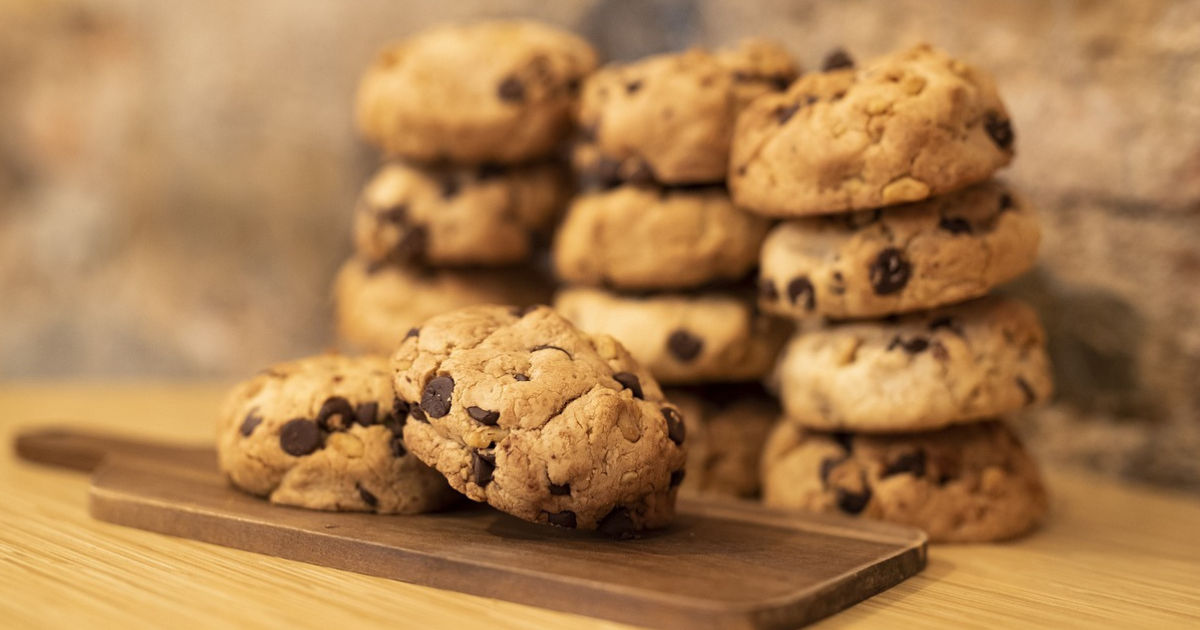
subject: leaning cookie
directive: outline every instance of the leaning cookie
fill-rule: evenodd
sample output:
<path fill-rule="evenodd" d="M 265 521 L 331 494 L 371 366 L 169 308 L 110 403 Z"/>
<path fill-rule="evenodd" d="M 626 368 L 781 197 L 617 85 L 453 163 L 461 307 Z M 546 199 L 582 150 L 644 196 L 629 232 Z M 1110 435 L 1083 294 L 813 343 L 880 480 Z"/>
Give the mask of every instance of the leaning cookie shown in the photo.
<path fill-rule="evenodd" d="M 554 247 L 555 274 L 566 283 L 632 290 L 686 289 L 709 283 L 742 279 L 757 264 L 761 245 L 769 226 L 767 220 L 743 212 L 734 207 L 723 188 L 664 190 L 625 185 L 610 191 L 579 196 L 572 204 L 556 236 Z"/>
<path fill-rule="evenodd" d="M 728 167 L 730 143 L 737 114 L 755 97 L 784 89 L 797 76 L 797 66 L 785 50 L 776 43 L 748 39 L 735 48 L 710 52 L 699 49 L 651 57 L 631 63 L 604 67 L 585 81 L 577 116 L 584 137 L 574 150 L 573 163 L 587 181 L 607 185 L 622 181 L 674 184 L 710 183 L 724 181 Z"/>
<path fill-rule="evenodd" d="M 521 21 L 501 21 L 439 27 L 415 36 L 383 52 L 361 80 L 357 97 L 357 123 L 364 137 L 388 153 L 422 161 L 448 161 L 464 163 L 516 163 L 552 154 L 571 132 L 570 115 L 581 82 L 597 65 L 595 52 L 587 42 L 577 36 L 546 25 Z"/>
<path fill-rule="evenodd" d="M 333 290 L 337 336 L 348 348 L 384 354 L 391 354 L 408 332 L 429 317 L 466 306 L 487 303 L 508 303 L 522 306 L 549 303 L 553 291 L 547 279 L 533 267 L 520 267 L 492 270 L 481 269 L 463 270 L 441 269 L 437 270 L 371 263 L 359 258 L 352 258 L 343 265 L 336 277 Z"/>
<path fill-rule="evenodd" d="M 687 473 L 680 488 L 681 495 L 716 495 L 747 498 L 758 497 L 760 485 L 760 464 L 764 443 L 780 412 L 778 403 L 759 383 L 715 384 L 684 388 L 667 388 L 666 397 L 679 408 L 683 415 L 688 435 Z"/>
<path fill-rule="evenodd" d="M 218 421 L 217 443 L 220 469 L 237 488 L 267 498 L 273 503 L 322 510 L 410 514 L 432 511 L 448 505 L 457 497 L 439 474 L 408 453 L 400 431 L 408 407 L 396 406 L 386 358 L 322 355 L 276 365 L 237 386 L 225 402 Z"/>
<path fill-rule="evenodd" d="M 550 162 L 523 167 L 430 167 L 394 162 L 383 167 L 366 186 L 357 206 L 354 227 L 356 248 L 359 255 L 370 261 L 445 266 L 500 265 L 515 263 L 528 259 L 539 236 L 546 237 L 553 220 L 565 205 L 571 191 L 570 181 L 564 166 Z"/>
<path fill-rule="evenodd" d="M 403 431 L 410 450 L 445 476 L 453 487 L 467 496 L 529 521 L 624 536 L 671 523 L 677 486 L 683 477 L 685 428 L 677 408 L 665 401 L 657 382 L 610 336 L 584 334 L 547 306 L 527 309 L 478 305 L 432 318 L 402 343 L 391 360 L 396 394 L 411 405 L 411 415 Z"/>
<path fill-rule="evenodd" d="M 843 215 L 791 220 L 774 227 L 762 247 L 759 306 L 765 311 L 797 319 L 815 317 L 838 319 L 875 317 L 936 307 L 978 297 L 1029 270 L 1035 263 L 1041 233 L 1035 212 L 1003 184 L 993 181 L 919 203 Z"/>
<path fill-rule="evenodd" d="M 788 344 L 778 364 L 778 383 L 784 410 L 790 420 L 811 429 L 888 432 L 928 430 L 1008 413 L 1047 400 L 1054 386 L 1045 346 L 1045 335 L 1035 312 L 1028 305 L 1011 299 L 988 297 L 972 302 L 885 321 L 869 321 L 832 324 L 799 332 Z"/>
<path fill-rule="evenodd" d="M 987 542 L 1015 537 L 1033 529 L 1046 515 L 1048 499 L 1035 463 L 1011 429 L 998 420 L 928 432 L 882 435 L 812 432 L 788 423 L 780 423 L 767 442 L 763 463 L 763 498 L 767 506 L 849 514 L 922 528 L 934 542 Z"/>
<path fill-rule="evenodd" d="M 597 289 L 576 287 L 559 290 L 553 306 L 586 332 L 610 334 L 628 348 L 631 354 L 660 381 L 667 384 L 691 384 L 721 381 L 754 381 L 767 374 L 791 328 L 787 322 L 758 314 L 749 298 L 736 293 L 660 294 L 645 296 L 623 295 Z"/>
<path fill-rule="evenodd" d="M 860 69 L 840 69 L 803 76 L 782 94 L 757 98 L 739 117 L 733 139 L 728 183 L 737 206 L 768 216 L 792 217 L 867 209 L 915 201 L 957 190 L 986 179 L 1013 158 L 1014 135 L 1008 115 L 990 76 L 927 45 L 918 46 L 877 60 Z"/>

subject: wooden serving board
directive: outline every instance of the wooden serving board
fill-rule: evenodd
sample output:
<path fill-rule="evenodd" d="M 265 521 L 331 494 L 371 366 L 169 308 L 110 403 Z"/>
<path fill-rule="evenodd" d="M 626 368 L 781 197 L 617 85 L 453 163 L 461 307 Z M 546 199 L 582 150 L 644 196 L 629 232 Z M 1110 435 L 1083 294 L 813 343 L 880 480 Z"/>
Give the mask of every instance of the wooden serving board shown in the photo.
<path fill-rule="evenodd" d="M 735 628 L 773 629 L 796 628 L 835 613 L 884 590 L 921 571 L 926 563 L 926 537 L 921 531 L 892 525 L 824 515 L 776 512 L 748 502 L 680 500 L 677 524 L 634 540 L 610 540 L 588 533 L 530 524 L 478 504 L 431 515 L 401 516 L 320 512 L 276 506 L 233 489 L 218 471 L 212 449 L 162 445 L 66 429 L 48 429 L 21 434 L 16 443 L 17 454 L 27 460 L 91 472 L 90 514 L 103 521 L 364 574 L 654 628 L 672 629 Z"/>

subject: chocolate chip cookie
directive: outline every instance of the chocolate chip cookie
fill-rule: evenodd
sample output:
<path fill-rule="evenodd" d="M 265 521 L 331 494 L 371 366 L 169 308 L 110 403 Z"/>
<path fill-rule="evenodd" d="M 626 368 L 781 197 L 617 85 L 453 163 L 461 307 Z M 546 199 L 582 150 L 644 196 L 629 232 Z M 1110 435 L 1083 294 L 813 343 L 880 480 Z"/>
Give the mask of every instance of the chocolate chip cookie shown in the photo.
<path fill-rule="evenodd" d="M 358 127 L 365 138 L 390 154 L 427 162 L 448 161 L 464 163 L 515 163 L 539 158 L 554 152 L 571 132 L 570 114 L 582 80 L 598 65 L 595 52 L 583 38 L 546 25 L 523 21 L 498 21 L 439 27 L 417 35 L 384 51 L 363 77 L 358 90 L 356 108 Z"/>
<path fill-rule="evenodd" d="M 402 343 L 391 361 L 397 395 L 411 406 L 403 434 L 411 451 L 444 475 L 458 492 L 529 521 L 624 537 L 642 529 L 662 527 L 673 521 L 676 490 L 684 475 L 686 430 L 677 408 L 665 401 L 658 383 L 610 336 L 584 334 L 547 306 L 530 309 L 478 305 L 431 318 Z"/>
<path fill-rule="evenodd" d="M 803 76 L 781 94 L 763 96 L 748 106 L 740 117 L 733 137 L 729 183 L 736 205 L 767 216 L 792 217 L 872 208 L 922 200 L 985 180 L 1014 157 L 1014 134 L 1009 116 L 989 75 L 924 44 L 877 60 L 860 69 L 844 68 Z"/>
<path fill-rule="evenodd" d="M 980 300 L 884 321 L 849 322 L 818 327 L 798 333 L 787 346 L 778 365 L 779 390 L 785 412 L 794 423 L 817 429 L 886 432 L 927 430 L 1007 413 L 1047 400 L 1054 387 L 1045 347 L 1045 335 L 1035 312 L 1028 305 L 1011 299 L 987 297 Z"/>
<path fill-rule="evenodd" d="M 366 186 L 356 208 L 354 230 L 358 255 L 374 262 L 455 266 L 511 264 L 528 259 L 538 237 L 547 235 L 552 222 L 566 203 L 571 191 L 569 176 L 564 166 L 550 161 L 527 167 L 424 167 L 396 162 L 384 166 Z"/>
<path fill-rule="evenodd" d="M 565 288 L 556 295 L 554 306 L 584 331 L 614 335 L 661 383 L 676 384 L 758 380 L 769 371 L 790 329 L 788 323 L 758 314 L 750 299 L 739 294 L 719 292 L 699 294 L 660 294 L 645 296 L 622 295 L 592 288 Z"/>
<path fill-rule="evenodd" d="M 609 191 L 579 196 L 572 204 L 557 234 L 554 249 L 555 270 L 559 278 L 568 283 L 635 290 L 686 289 L 706 284 L 743 278 L 758 262 L 760 247 L 769 225 L 766 220 L 743 212 L 734 207 L 723 188 L 665 190 L 627 185 Z"/>
<path fill-rule="evenodd" d="M 789 220 L 773 228 L 763 245 L 760 272 L 760 307 L 765 311 L 794 318 L 823 317 L 837 319 L 875 317 L 951 304 L 987 294 L 991 289 L 1024 273 L 1034 265 L 1041 234 L 1035 212 L 1001 183 L 993 181 L 919 203 L 842 215 Z"/>
<path fill-rule="evenodd" d="M 401 435 L 402 420 L 409 411 L 404 404 L 396 404 L 386 357 L 322 355 L 276 365 L 235 387 L 225 403 L 218 421 L 217 442 L 220 468 L 239 489 L 268 498 L 273 503 L 322 510 L 412 514 L 431 511 L 448 505 L 457 497 L 441 476 L 409 453 Z"/>
<path fill-rule="evenodd" d="M 760 486 L 760 463 L 765 440 L 780 414 L 778 402 L 758 383 L 718 384 L 684 388 L 669 388 L 665 390 L 667 398 L 677 406 L 683 414 L 688 436 L 687 473 L 679 491 L 685 495 L 719 495 L 748 498 L 757 497 Z"/>
<path fill-rule="evenodd" d="M 763 465 L 763 497 L 768 506 L 847 514 L 889 521 L 924 529 L 933 542 L 985 542 L 1006 539 L 1028 532 L 1038 524 L 1047 511 L 1047 496 L 1035 464 L 1011 429 L 998 420 L 923 433 L 876 435 L 812 432 L 788 423 L 780 423 L 767 442 Z"/>
<path fill-rule="evenodd" d="M 606 66 L 585 80 L 577 118 L 583 133 L 572 159 L 586 181 L 604 185 L 624 181 L 676 184 L 721 182 L 725 179 L 734 124 L 738 113 L 755 97 L 784 89 L 797 76 L 797 65 L 779 44 L 758 40 L 745 40 L 736 48 L 711 52 L 699 49 L 650 57 L 632 63 Z"/>
<path fill-rule="evenodd" d="M 385 354 L 393 352 L 408 332 L 429 317 L 469 305 L 489 303 L 517 304 L 522 306 L 550 302 L 552 289 L 547 279 L 533 267 L 520 267 L 497 270 L 474 269 L 470 270 L 427 269 L 372 263 L 353 257 L 343 265 L 336 278 L 333 288 L 337 337 L 351 348 Z"/>

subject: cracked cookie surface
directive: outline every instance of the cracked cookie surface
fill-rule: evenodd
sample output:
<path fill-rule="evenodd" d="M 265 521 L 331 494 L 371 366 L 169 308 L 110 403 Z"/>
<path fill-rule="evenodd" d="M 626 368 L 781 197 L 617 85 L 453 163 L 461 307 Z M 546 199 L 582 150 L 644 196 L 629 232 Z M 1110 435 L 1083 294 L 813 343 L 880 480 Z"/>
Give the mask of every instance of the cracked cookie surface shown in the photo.
<path fill-rule="evenodd" d="M 411 514 L 436 510 L 453 502 L 457 496 L 438 473 L 407 452 L 401 433 L 401 420 L 408 408 L 396 408 L 386 356 L 350 357 L 328 354 L 278 364 L 236 386 L 224 403 L 218 422 L 217 443 L 220 469 L 240 490 L 268 498 L 273 503 L 321 510 Z"/>
<path fill-rule="evenodd" d="M 556 275 L 563 281 L 574 284 L 635 290 L 686 289 L 709 283 L 742 279 L 758 262 L 759 250 L 769 225 L 765 219 L 744 213 L 733 206 L 726 192 L 719 188 L 691 190 L 663 190 L 626 185 L 608 191 L 578 196 L 569 209 L 555 239 L 554 256 Z"/>
<path fill-rule="evenodd" d="M 612 335 L 628 348 L 629 352 L 661 382 L 668 384 L 690 384 L 720 381 L 742 381 L 757 380 L 768 373 L 791 328 L 789 323 L 759 314 L 748 296 L 730 292 L 656 294 L 644 296 L 622 295 L 598 289 L 577 287 L 560 289 L 553 304 L 562 314 L 585 331 Z"/>
<path fill-rule="evenodd" d="M 788 220 L 773 228 L 762 246 L 759 286 L 759 305 L 764 311 L 798 319 L 818 317 L 837 319 L 876 317 L 952 304 L 984 295 L 993 288 L 1026 272 L 1034 265 L 1041 236 L 1036 213 L 1002 183 L 991 181 L 951 194 L 908 205 L 834 216 Z"/>
<path fill-rule="evenodd" d="M 570 33 L 538 23 L 522 21 L 496 21 L 464 25 L 442 26 L 417 35 L 382 52 L 360 81 L 356 105 L 357 125 L 365 138 L 388 153 L 426 162 L 513 163 L 526 161 L 552 154 L 566 138 L 571 130 L 570 115 L 581 82 L 597 65 L 597 57 L 589 43 Z"/>
<path fill-rule="evenodd" d="M 665 400 L 657 382 L 610 336 L 584 334 L 550 308 L 519 309 L 497 306 L 475 306 L 432 318 L 401 344 L 391 361 L 397 395 L 412 406 L 403 433 L 412 452 L 444 475 L 458 492 L 529 521 L 626 537 L 642 529 L 662 527 L 673 521 L 676 490 L 684 474 L 686 429 L 677 409 Z"/>
<path fill-rule="evenodd" d="M 1014 135 L 1008 114 L 990 76 L 925 44 L 877 60 L 860 69 L 845 68 L 802 76 L 784 94 L 764 96 L 754 101 L 739 117 L 732 144 L 729 185 L 737 206 L 768 216 L 789 217 L 867 209 L 921 200 L 981 182 L 1013 159 Z"/>
<path fill-rule="evenodd" d="M 768 440 L 763 461 L 763 503 L 773 507 L 848 514 L 922 528 L 933 542 L 988 542 L 1014 537 L 1032 530 L 1044 517 L 1049 501 L 1035 463 L 1010 428 L 997 420 L 922 433 L 883 435 L 863 435 L 806 431 L 789 423 L 779 423 Z"/>
<path fill-rule="evenodd" d="M 537 270 L 529 267 L 499 269 L 437 270 L 391 265 L 374 264 L 357 257 L 347 261 L 338 273 L 333 287 L 336 325 L 339 340 L 352 348 L 390 355 L 410 329 L 432 316 L 467 306 L 486 303 L 505 303 L 523 306 L 550 302 L 552 289 L 547 279 Z"/>
<path fill-rule="evenodd" d="M 711 52 L 699 49 L 654 56 L 631 63 L 606 66 L 585 80 L 577 118 L 584 139 L 574 148 L 573 162 L 586 181 L 604 185 L 624 181 L 680 184 L 720 182 L 726 178 L 731 138 L 737 115 L 753 98 L 785 88 L 797 76 L 797 65 L 780 45 L 764 40 L 745 40 L 736 47 Z"/>
<path fill-rule="evenodd" d="M 780 395 L 786 415 L 792 422 L 815 429 L 884 432 L 928 430 L 1011 412 L 1047 400 L 1054 386 L 1045 347 L 1045 334 L 1033 309 L 1020 301 L 996 297 L 986 297 L 976 301 L 883 321 L 844 322 L 800 331 L 786 346 L 776 369 Z"/>
<path fill-rule="evenodd" d="M 709 385 L 683 388 L 666 388 L 666 396 L 682 411 L 688 435 L 687 473 L 680 488 L 681 495 L 718 495 L 748 498 L 757 497 L 760 489 L 760 465 L 765 439 L 780 415 L 779 404 L 759 383 Z"/>
<path fill-rule="evenodd" d="M 354 225 L 356 250 L 360 256 L 374 262 L 454 266 L 511 264 L 529 259 L 538 238 L 547 236 L 552 223 L 572 192 L 565 166 L 549 162 L 522 167 L 430 167 L 394 162 L 384 166 L 365 187 L 356 207 Z"/>

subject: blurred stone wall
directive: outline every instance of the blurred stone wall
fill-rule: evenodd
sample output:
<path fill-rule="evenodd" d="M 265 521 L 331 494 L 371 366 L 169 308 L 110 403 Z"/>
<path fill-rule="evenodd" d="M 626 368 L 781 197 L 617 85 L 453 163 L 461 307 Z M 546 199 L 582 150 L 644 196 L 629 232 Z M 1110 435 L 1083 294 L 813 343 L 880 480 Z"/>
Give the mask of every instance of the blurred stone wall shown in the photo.
<path fill-rule="evenodd" d="M 1012 112 L 1018 134 L 1018 160 L 1006 175 L 1043 208 L 1046 236 L 1040 269 L 1011 289 L 1038 304 L 1051 332 L 1060 402 L 1026 420 L 1027 435 L 1047 458 L 1085 462 L 1106 470 L 1200 490 L 1200 0 L 841 0 L 558 0 L 360 1 L 208 0 L 0 0 L 0 378 L 55 377 L 235 376 L 330 343 L 328 287 L 337 264 L 349 253 L 349 209 L 376 156 L 353 137 L 349 107 L 358 73 L 383 43 L 442 21 L 521 14 L 564 25 L 589 36 L 612 60 L 757 35 L 779 38 L 811 68 L 835 45 L 864 58 L 926 39 L 995 73 Z"/>

